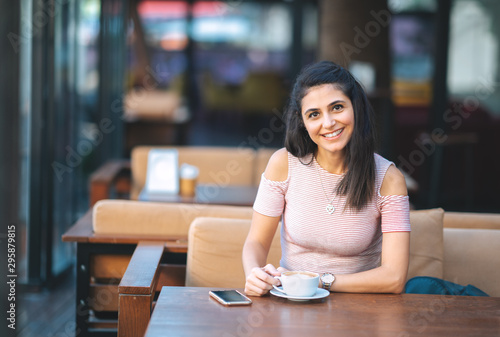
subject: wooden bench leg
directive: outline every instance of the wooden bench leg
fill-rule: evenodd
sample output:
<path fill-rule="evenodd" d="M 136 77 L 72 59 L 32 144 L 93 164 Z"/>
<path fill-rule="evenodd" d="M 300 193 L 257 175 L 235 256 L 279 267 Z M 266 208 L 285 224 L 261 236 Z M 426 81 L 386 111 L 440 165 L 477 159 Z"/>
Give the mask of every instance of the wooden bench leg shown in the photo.
<path fill-rule="evenodd" d="M 88 244 L 78 243 L 77 248 L 76 275 L 76 293 L 77 297 L 76 304 L 76 331 L 80 336 L 88 336 L 88 330 L 89 310 L 88 306 L 89 290 L 90 287 L 89 282 L 90 277 L 88 273 L 89 267 L 89 248 Z"/>
<path fill-rule="evenodd" d="M 150 319 L 153 294 L 149 295 L 138 295 L 120 294 L 119 299 L 118 330 L 118 336 L 123 337 L 135 337 L 144 335 Z"/>
<path fill-rule="evenodd" d="M 90 311 L 95 304 L 101 305 L 93 293 L 90 281 L 92 275 L 91 270 L 93 269 L 91 256 L 98 255 L 122 254 L 131 256 L 137 246 L 134 244 L 126 244 L 122 245 L 110 244 L 93 244 L 78 242 L 77 247 L 76 280 L 76 315 L 75 319 L 76 325 L 76 334 L 78 337 L 97 336 L 116 336 L 116 328 L 109 328 L 97 326 L 90 322 Z M 118 288 L 115 284 L 110 286 Z"/>

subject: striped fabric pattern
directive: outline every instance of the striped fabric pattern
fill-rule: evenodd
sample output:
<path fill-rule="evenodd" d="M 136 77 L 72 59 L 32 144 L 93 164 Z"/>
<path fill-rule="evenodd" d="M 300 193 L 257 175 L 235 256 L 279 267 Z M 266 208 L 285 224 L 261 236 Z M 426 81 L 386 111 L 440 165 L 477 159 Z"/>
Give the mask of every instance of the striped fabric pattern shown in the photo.
<path fill-rule="evenodd" d="M 306 270 L 320 273 L 327 272 L 341 274 L 358 272 L 379 267 L 383 232 L 410 231 L 409 212 L 409 196 L 394 195 L 380 196 L 380 189 L 385 173 L 393 163 L 375 153 L 376 173 L 376 196 L 361 212 L 345 208 L 346 196 L 335 196 L 334 191 L 343 176 L 330 173 L 322 168 L 314 158 L 310 165 L 305 165 L 289 153 L 288 158 L 288 178 L 283 182 L 271 181 L 262 175 L 258 193 L 254 206 L 255 211 L 264 215 L 274 217 L 282 216 L 281 242 L 282 250 L 281 266 L 290 270 Z M 334 214 L 329 214 L 326 210 L 326 206 L 333 198 Z M 301 159 L 305 163 L 310 163 L 310 157 Z"/>

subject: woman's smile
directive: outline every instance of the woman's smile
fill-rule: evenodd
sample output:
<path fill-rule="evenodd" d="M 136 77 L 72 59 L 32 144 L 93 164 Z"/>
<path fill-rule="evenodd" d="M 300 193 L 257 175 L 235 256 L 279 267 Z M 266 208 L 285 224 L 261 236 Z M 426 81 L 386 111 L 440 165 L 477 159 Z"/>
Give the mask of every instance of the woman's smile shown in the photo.
<path fill-rule="evenodd" d="M 335 139 L 339 137 L 342 132 L 343 132 L 344 128 L 341 128 L 333 132 L 327 134 L 323 134 L 322 136 L 327 139 Z"/>

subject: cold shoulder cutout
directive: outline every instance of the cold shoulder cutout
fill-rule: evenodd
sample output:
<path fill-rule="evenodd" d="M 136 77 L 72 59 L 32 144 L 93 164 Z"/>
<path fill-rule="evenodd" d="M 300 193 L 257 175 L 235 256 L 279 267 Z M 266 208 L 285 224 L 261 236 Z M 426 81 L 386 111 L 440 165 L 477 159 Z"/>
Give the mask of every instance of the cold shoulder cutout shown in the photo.
<path fill-rule="evenodd" d="M 285 148 L 281 148 L 274 153 L 269 160 L 268 164 L 264 173 L 266 179 L 273 181 L 285 181 L 288 177 L 288 153 Z"/>

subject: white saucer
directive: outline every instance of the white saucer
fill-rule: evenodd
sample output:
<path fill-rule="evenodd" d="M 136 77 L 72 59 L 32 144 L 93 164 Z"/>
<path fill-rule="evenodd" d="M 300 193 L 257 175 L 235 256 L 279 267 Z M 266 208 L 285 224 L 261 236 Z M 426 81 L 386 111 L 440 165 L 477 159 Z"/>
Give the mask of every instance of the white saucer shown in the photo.
<path fill-rule="evenodd" d="M 304 297 L 290 296 L 275 289 L 272 289 L 270 292 L 271 294 L 279 297 L 286 298 L 293 301 L 305 301 L 317 299 L 320 299 L 328 296 L 330 293 L 327 289 L 318 288 L 315 294 L 315 295 L 308 297 Z"/>

